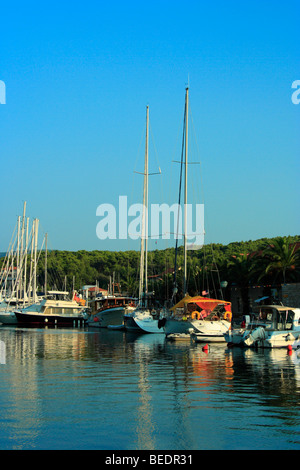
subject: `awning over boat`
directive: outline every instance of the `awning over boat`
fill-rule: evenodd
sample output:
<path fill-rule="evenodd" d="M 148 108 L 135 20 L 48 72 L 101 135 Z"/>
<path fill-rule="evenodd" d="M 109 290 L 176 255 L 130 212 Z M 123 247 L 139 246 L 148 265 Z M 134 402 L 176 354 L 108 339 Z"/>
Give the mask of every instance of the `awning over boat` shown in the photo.
<path fill-rule="evenodd" d="M 258 303 L 261 301 L 265 300 L 269 298 L 269 296 L 265 296 L 263 297 L 262 297 L 258 299 L 257 299 L 253 302 Z"/>
<path fill-rule="evenodd" d="M 192 297 L 188 295 L 187 295 L 173 307 L 172 306 L 171 310 L 175 310 L 177 308 L 183 308 L 185 305 L 190 304 L 195 304 L 201 308 L 203 309 L 207 309 L 212 310 L 218 305 L 223 304 L 226 308 L 226 306 L 230 307 L 231 306 L 231 302 L 215 299 L 199 296 Z"/>

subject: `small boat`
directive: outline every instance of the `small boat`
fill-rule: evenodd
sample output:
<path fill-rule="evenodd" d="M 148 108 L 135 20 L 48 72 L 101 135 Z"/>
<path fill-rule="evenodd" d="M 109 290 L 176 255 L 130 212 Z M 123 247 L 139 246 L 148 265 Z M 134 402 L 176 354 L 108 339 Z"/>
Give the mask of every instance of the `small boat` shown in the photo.
<path fill-rule="evenodd" d="M 135 309 L 134 300 L 130 297 L 114 295 L 108 295 L 106 296 L 100 296 L 95 299 L 92 303 L 93 305 L 92 310 L 86 317 L 86 322 L 88 326 L 100 328 L 106 328 L 109 326 L 117 326 L 123 324 L 124 315 L 134 310 Z"/>
<path fill-rule="evenodd" d="M 261 306 L 257 325 L 251 328 L 247 327 L 242 335 L 239 342 L 236 340 L 235 344 L 245 347 L 266 348 L 279 348 L 291 346 L 297 342 L 300 338 L 300 309 L 283 306 L 270 305 L 268 306 Z"/>
<path fill-rule="evenodd" d="M 38 326 L 84 326 L 84 313 L 86 309 L 75 301 L 68 299 L 69 292 L 59 291 L 49 291 L 47 297 L 42 300 L 38 303 L 33 304 L 25 308 L 19 310 L 15 310 L 15 314 L 19 325 Z"/>
<path fill-rule="evenodd" d="M 195 332 L 191 333 L 191 338 L 194 342 L 199 343 L 225 343 L 225 340 L 224 335 L 221 329 L 217 328 L 215 328 L 214 324 L 212 324 L 212 328 L 210 332 L 209 331 L 203 332 Z"/>
<path fill-rule="evenodd" d="M 231 311 L 231 303 L 226 301 L 199 296 L 193 297 L 187 295 L 171 309 L 172 315 L 167 317 L 163 327 L 166 335 L 181 333 L 187 334 L 191 331 L 197 335 L 197 342 L 225 342 L 224 335 L 230 328 L 232 316 Z"/>
<path fill-rule="evenodd" d="M 190 341 L 192 333 L 175 333 L 173 334 L 169 334 L 167 337 L 166 335 L 166 340 L 171 341 Z"/>
<path fill-rule="evenodd" d="M 15 301 L 7 301 L 3 300 L 0 305 L 0 323 L 5 324 L 11 325 L 13 324 L 17 324 L 17 319 L 14 312 L 15 312 L 16 307 L 19 303 Z"/>
<path fill-rule="evenodd" d="M 108 327 L 106 328 L 113 330 L 121 331 L 125 330 L 125 325 L 123 324 L 119 324 L 121 325 L 108 325 Z"/>

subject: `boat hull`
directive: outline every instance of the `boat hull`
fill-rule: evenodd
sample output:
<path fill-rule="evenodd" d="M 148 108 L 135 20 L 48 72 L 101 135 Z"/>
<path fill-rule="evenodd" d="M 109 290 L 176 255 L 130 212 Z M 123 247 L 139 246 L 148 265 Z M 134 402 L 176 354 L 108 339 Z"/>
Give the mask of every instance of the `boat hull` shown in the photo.
<path fill-rule="evenodd" d="M 82 315 L 67 315 L 34 313 L 26 312 L 27 313 L 15 311 L 18 324 L 22 325 L 37 326 L 84 326 L 84 319 Z"/>
<path fill-rule="evenodd" d="M 125 311 L 125 307 L 115 307 L 117 308 L 112 308 L 106 309 L 98 313 L 97 313 L 89 320 L 87 322 L 89 326 L 100 328 L 108 328 L 108 326 L 113 325 L 111 326 L 116 325 L 116 326 L 122 324 Z"/>
<path fill-rule="evenodd" d="M 164 330 L 163 329 L 158 327 L 158 320 L 150 318 L 142 319 L 141 319 L 137 317 L 133 317 L 134 321 L 139 328 L 143 331 L 147 333 L 163 334 Z"/>
<path fill-rule="evenodd" d="M 285 348 L 288 346 L 292 346 L 295 342 L 300 336 L 300 331 L 269 331 L 262 328 L 257 328 L 253 333 L 243 340 L 242 344 L 247 347 L 264 348 Z"/>
<path fill-rule="evenodd" d="M 169 341 L 189 341 L 191 340 L 191 334 L 179 333 L 174 333 L 166 336 L 166 339 Z"/>
<path fill-rule="evenodd" d="M 17 320 L 16 316 L 14 312 L 3 312 L 1 313 L 0 314 L 0 323 L 5 324 L 10 324 L 8 325 L 17 324 Z"/>
<path fill-rule="evenodd" d="M 208 321 L 202 320 L 195 320 L 190 322 L 194 329 L 197 341 L 198 342 L 222 342 L 220 343 L 226 342 L 225 339 L 224 334 L 230 330 L 231 324 L 229 321 L 223 320 Z"/>
<path fill-rule="evenodd" d="M 163 327 L 164 332 L 167 336 L 171 334 L 188 334 L 192 331 L 194 331 L 194 328 L 191 322 L 187 320 L 179 320 L 171 318 L 167 318 Z"/>
<path fill-rule="evenodd" d="M 131 331 L 142 332 L 141 328 L 138 326 L 134 319 L 133 315 L 129 314 L 129 315 L 124 314 L 124 321 L 125 329 L 129 331 Z"/>
<path fill-rule="evenodd" d="M 225 333 L 224 334 L 224 339 L 227 344 L 231 346 L 241 345 L 245 331 L 246 330 L 240 329 L 236 329 L 238 330 L 229 330 Z"/>
<path fill-rule="evenodd" d="M 199 343 L 226 343 L 224 336 L 225 335 L 215 334 L 217 335 L 210 334 L 192 333 L 191 336 L 191 338 L 194 342 Z"/>

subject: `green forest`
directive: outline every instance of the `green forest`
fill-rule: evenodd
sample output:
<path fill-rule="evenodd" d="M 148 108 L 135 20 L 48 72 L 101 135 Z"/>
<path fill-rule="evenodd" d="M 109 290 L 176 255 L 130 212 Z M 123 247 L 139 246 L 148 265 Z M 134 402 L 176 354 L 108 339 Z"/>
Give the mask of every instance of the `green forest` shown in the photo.
<path fill-rule="evenodd" d="M 221 282 L 226 281 L 225 299 L 233 285 L 246 290 L 248 286 L 257 284 L 277 286 L 286 282 L 300 282 L 300 236 L 287 236 L 289 237 L 263 238 L 255 241 L 239 242 L 231 243 L 227 245 L 217 244 L 206 245 L 200 251 L 188 251 L 188 271 L 187 275 L 188 291 L 190 295 L 200 294 L 204 291 L 209 291 L 211 296 L 217 297 Z M 139 269 L 140 255 L 138 251 L 113 252 L 109 251 L 89 251 L 81 250 L 75 252 L 54 250 L 47 253 L 47 284 L 48 290 L 65 288 L 70 291 L 74 288 L 78 291 L 85 285 L 96 285 L 107 290 L 111 275 L 113 276 L 121 292 L 136 297 L 138 293 Z M 155 292 L 155 298 L 162 301 L 171 297 L 174 285 L 175 248 L 162 250 L 156 250 L 148 252 L 148 290 Z M 178 249 L 177 262 L 176 281 L 180 297 L 183 280 L 183 247 Z M 38 264 L 38 281 L 40 289 L 43 290 L 45 275 L 45 252 L 41 252 Z"/>

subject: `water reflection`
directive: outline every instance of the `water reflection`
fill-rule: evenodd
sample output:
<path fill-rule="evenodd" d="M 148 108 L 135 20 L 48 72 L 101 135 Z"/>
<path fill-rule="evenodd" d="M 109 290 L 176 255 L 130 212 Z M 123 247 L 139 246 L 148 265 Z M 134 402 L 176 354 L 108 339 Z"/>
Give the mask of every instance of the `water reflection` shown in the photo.
<path fill-rule="evenodd" d="M 0 365 L 0 383 L 1 425 L 0 448 L 94 449 L 175 449 L 296 448 L 299 444 L 299 426 L 300 364 L 284 350 L 253 350 L 229 349 L 224 345 L 212 345 L 208 352 L 203 351 L 200 344 L 167 342 L 163 335 L 137 335 L 120 331 L 73 329 L 33 329 L 6 327 L 0 329 L 0 339 L 6 346 L 6 363 Z"/>

